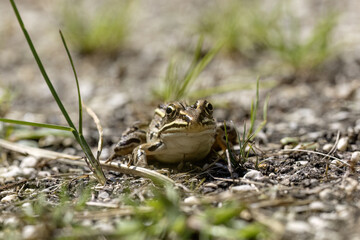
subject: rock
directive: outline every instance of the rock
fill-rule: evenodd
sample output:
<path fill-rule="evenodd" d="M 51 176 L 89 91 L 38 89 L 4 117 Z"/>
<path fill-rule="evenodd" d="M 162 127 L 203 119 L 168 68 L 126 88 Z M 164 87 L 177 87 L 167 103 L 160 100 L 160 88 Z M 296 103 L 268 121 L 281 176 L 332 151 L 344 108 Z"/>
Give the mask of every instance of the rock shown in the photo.
<path fill-rule="evenodd" d="M 320 199 L 324 201 L 328 201 L 334 199 L 333 191 L 330 189 L 325 189 L 323 190 L 319 193 L 319 195 Z"/>
<path fill-rule="evenodd" d="M 312 226 L 316 226 L 317 229 L 323 229 L 329 227 L 329 222 L 317 216 L 310 216 L 308 219 L 308 223 Z"/>
<path fill-rule="evenodd" d="M 36 225 L 25 225 L 22 231 L 22 238 L 28 240 L 43 239 L 47 239 L 48 232 L 47 232 L 46 228 L 43 224 L 40 224 Z"/>
<path fill-rule="evenodd" d="M 8 195 L 3 198 L 2 198 L 0 202 L 5 203 L 12 202 L 18 199 L 18 195 L 16 194 L 10 194 L 12 195 Z"/>
<path fill-rule="evenodd" d="M 255 187 L 248 185 L 241 185 L 239 186 L 235 186 L 231 188 L 231 191 L 234 192 L 240 192 L 251 191 L 255 191 L 256 189 Z"/>
<path fill-rule="evenodd" d="M 354 164 L 355 163 L 359 162 L 360 158 L 360 152 L 358 151 L 354 152 L 353 152 L 351 156 L 351 160 Z"/>
<path fill-rule="evenodd" d="M 304 221 L 289 221 L 286 225 L 286 230 L 290 232 L 297 233 L 310 233 L 312 229 L 310 224 Z"/>
<path fill-rule="evenodd" d="M 20 221 L 17 217 L 13 216 L 9 217 L 7 217 L 4 221 L 4 225 L 6 226 L 15 227 L 19 226 L 20 222 Z"/>
<path fill-rule="evenodd" d="M 326 208 L 325 204 L 323 202 L 319 201 L 316 201 L 309 204 L 309 209 L 313 211 L 324 211 Z"/>
<path fill-rule="evenodd" d="M 17 166 L 11 166 L 7 168 L 4 168 L 0 169 L 0 177 L 5 178 L 12 178 L 17 177 L 22 175 L 22 173 L 21 169 Z"/>
<path fill-rule="evenodd" d="M 108 193 L 105 191 L 100 191 L 98 195 L 99 200 L 100 199 L 104 199 L 102 200 L 106 199 L 109 199 L 109 195 L 110 197 L 109 193 Z"/>
<path fill-rule="evenodd" d="M 344 138 L 340 138 L 338 142 L 337 149 L 337 150 L 341 151 L 345 151 L 347 149 L 348 145 L 349 138 L 347 137 L 342 137 Z"/>
<path fill-rule="evenodd" d="M 262 180 L 263 176 L 262 173 L 256 170 L 251 170 L 245 174 L 243 178 L 246 179 L 253 180 L 257 181 L 255 180 Z"/>
<path fill-rule="evenodd" d="M 38 171 L 37 173 L 38 177 L 42 177 L 42 178 L 51 176 L 51 173 L 48 171 Z"/>
<path fill-rule="evenodd" d="M 30 168 L 34 168 L 36 165 L 38 161 L 38 159 L 32 156 L 28 156 L 26 157 L 21 161 L 20 168 L 26 168 L 26 167 Z"/>
<path fill-rule="evenodd" d="M 27 168 L 23 168 L 22 171 L 22 176 L 26 177 L 30 177 L 32 174 L 36 172 L 37 171 L 33 168 L 31 168 L 25 167 Z"/>
<path fill-rule="evenodd" d="M 300 140 L 299 139 L 298 137 L 285 137 L 281 139 L 280 142 L 283 145 L 287 145 L 291 144 L 294 145 L 298 144 Z"/>
<path fill-rule="evenodd" d="M 200 203 L 200 202 L 198 198 L 194 196 L 190 196 L 184 199 L 184 203 L 192 205 L 196 205 Z"/>
<path fill-rule="evenodd" d="M 325 144 L 322 149 L 326 152 L 328 152 L 332 149 L 333 145 L 334 144 L 328 144 L 330 143 L 326 144 Z"/>

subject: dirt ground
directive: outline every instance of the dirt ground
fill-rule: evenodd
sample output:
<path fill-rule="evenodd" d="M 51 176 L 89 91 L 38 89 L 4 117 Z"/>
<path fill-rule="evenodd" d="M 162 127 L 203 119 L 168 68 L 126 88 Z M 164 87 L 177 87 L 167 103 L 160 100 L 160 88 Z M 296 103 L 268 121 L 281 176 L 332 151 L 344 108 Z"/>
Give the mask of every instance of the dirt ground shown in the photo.
<path fill-rule="evenodd" d="M 312 74 L 292 75 L 275 71 L 261 76 L 261 83 L 276 82 L 272 87 L 260 88 L 260 106 L 263 106 L 266 96 L 270 96 L 267 123 L 255 140 L 258 151 L 257 156 L 250 156 L 250 160 L 230 174 L 226 160 L 221 160 L 211 165 L 211 159 L 195 165 L 189 164 L 182 170 L 154 165 L 156 169 L 185 187 L 198 186 L 191 191 L 182 193 L 181 200 L 192 202 L 196 199 L 213 199 L 217 203 L 225 199 L 233 199 L 246 203 L 248 212 L 242 218 L 263 223 L 274 234 L 269 239 L 360 239 L 360 192 L 359 177 L 360 139 L 360 66 L 359 3 L 352 0 L 341 6 L 342 13 L 334 37 L 334 42 L 343 42 L 340 54 L 326 62 L 322 68 Z M 104 147 L 101 159 L 109 157 L 123 130 L 137 121 L 151 118 L 154 107 L 159 103 L 151 96 L 151 90 L 159 86 L 159 79 L 164 77 L 167 65 L 174 54 L 196 44 L 197 38 L 190 34 L 194 23 L 206 1 L 138 1 L 131 26 L 131 32 L 126 48 L 113 57 L 73 55 L 80 80 L 83 100 L 98 116 L 104 129 Z M 12 93 L 11 103 L 2 107 L 0 101 L 0 116 L 13 119 L 67 125 L 44 82 L 17 23 L 9 2 L 0 1 L 0 94 L 7 89 Z M 25 156 L 1 148 L 0 175 L 0 232 L 7 227 L 7 219 L 16 219 L 19 207 L 25 200 L 33 198 L 25 190 L 47 189 L 50 194 L 63 181 L 71 181 L 71 191 L 90 182 L 88 177 L 82 177 L 89 169 L 68 164 Z M 33 0 L 18 3 L 24 21 L 51 79 L 72 116 L 77 119 L 76 89 L 70 65 L 57 30 L 62 27 L 55 2 Z M 202 73 L 197 87 L 210 86 L 236 81 L 255 82 L 258 73 L 247 69 L 248 65 L 236 58 L 221 53 Z M 255 90 L 251 89 L 210 96 L 208 100 L 214 103 L 216 108 L 214 114 L 217 119 L 231 121 L 241 131 L 245 121 L 249 122 L 251 100 L 255 98 Z M 117 198 L 126 185 L 137 199 L 146 198 L 146 194 L 141 191 L 152 182 L 143 179 L 110 171 L 105 171 L 110 183 L 95 188 L 91 202 L 107 205 L 117 204 Z M 42 136 L 34 140 L 24 138 L 20 143 L 74 155 L 82 154 L 79 147 L 69 135 L 55 136 Z M 84 116 L 84 133 L 95 151 L 97 145 L 97 129 L 90 117 Z M 316 4 L 309 1 L 301 1 L 300 7 L 302 14 L 312 16 L 316 10 Z M 258 123 L 263 118 L 259 110 Z M 324 1 L 314 1 L 321 6 Z M 11 136 L 18 140 L 21 136 Z M 260 163 L 256 168 L 256 158 Z M 331 157 L 323 155 L 330 152 Z"/>

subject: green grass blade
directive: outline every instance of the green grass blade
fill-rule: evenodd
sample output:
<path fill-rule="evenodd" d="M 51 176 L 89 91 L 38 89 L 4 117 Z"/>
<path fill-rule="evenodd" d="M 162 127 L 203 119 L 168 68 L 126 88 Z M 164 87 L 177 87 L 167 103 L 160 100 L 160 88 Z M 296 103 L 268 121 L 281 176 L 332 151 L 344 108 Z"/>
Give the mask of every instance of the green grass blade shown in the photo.
<path fill-rule="evenodd" d="M 39 123 L 24 121 L 8 119 L 0 118 L 0 122 L 10 123 L 11 124 L 26 125 L 35 127 L 48 128 L 53 129 L 66 131 L 70 131 L 70 132 L 74 131 L 74 129 L 70 127 L 58 125 L 49 124 Z"/>
<path fill-rule="evenodd" d="M 213 59 L 218 52 L 219 52 L 223 45 L 223 43 L 219 43 L 204 56 L 193 68 L 187 75 L 186 73 L 185 79 L 184 79 L 181 87 L 177 95 L 177 98 L 180 98 L 184 96 L 187 91 L 189 86 L 191 86 L 191 85 L 205 68 Z"/>
<path fill-rule="evenodd" d="M 256 91 L 256 95 L 255 104 L 253 101 L 251 105 L 250 120 L 250 126 L 247 137 L 248 139 L 252 133 L 253 134 L 255 122 L 256 121 L 256 117 L 258 108 L 259 96 L 259 77 L 257 78 Z"/>
<path fill-rule="evenodd" d="M 71 64 L 75 79 L 77 88 L 79 108 L 79 133 L 82 134 L 82 103 L 80 90 L 79 83 L 76 70 L 74 65 L 73 62 L 70 52 L 68 49 L 65 39 L 61 31 L 61 29 L 59 32 L 64 46 L 66 50 L 70 63 Z"/>
<path fill-rule="evenodd" d="M 42 75 L 51 92 L 61 111 L 69 125 L 73 129 L 72 133 L 77 141 L 81 146 L 91 166 L 91 170 L 94 172 L 95 176 L 101 184 L 105 184 L 106 180 L 105 176 L 98 161 L 95 158 L 90 148 L 81 133 L 80 135 L 66 110 L 61 101 L 47 74 L 43 65 L 40 59 L 29 35 L 26 29 L 18 10 L 14 0 L 9 0 L 12 6 L 17 19 L 26 39 L 32 53 L 36 61 Z"/>
<path fill-rule="evenodd" d="M 49 78 L 43 65 L 42 62 L 39 57 L 30 37 L 30 36 L 27 31 L 14 1 L 15 0 L 10 0 L 12 6 L 20 26 L 24 34 L 31 51 L 35 59 L 43 77 L 51 92 L 60 109 L 64 116 L 70 127 L 76 129 L 68 114 L 59 97 Z"/>

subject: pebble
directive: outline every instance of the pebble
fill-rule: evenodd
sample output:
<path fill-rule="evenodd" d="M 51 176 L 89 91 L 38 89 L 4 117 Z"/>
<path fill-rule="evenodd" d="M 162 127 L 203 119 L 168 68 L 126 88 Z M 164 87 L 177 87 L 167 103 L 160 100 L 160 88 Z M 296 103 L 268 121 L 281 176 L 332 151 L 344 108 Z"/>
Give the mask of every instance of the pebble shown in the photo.
<path fill-rule="evenodd" d="M 108 195 L 110 194 L 105 191 L 101 191 L 100 193 L 99 191 L 98 198 L 101 199 L 108 199 L 110 195 Z"/>
<path fill-rule="evenodd" d="M 192 205 L 196 205 L 200 203 L 199 199 L 197 197 L 193 196 L 190 196 L 184 199 L 184 203 L 186 203 Z"/>
<path fill-rule="evenodd" d="M 312 226 L 316 226 L 317 229 L 323 229 L 329 227 L 329 222 L 317 216 L 310 216 L 308 219 L 308 223 Z"/>
<path fill-rule="evenodd" d="M 8 217 L 4 220 L 4 224 L 5 226 L 9 226 L 14 227 L 19 226 L 20 222 L 20 221 L 17 217 L 13 216 L 9 217 Z"/>
<path fill-rule="evenodd" d="M 323 200 L 332 200 L 334 198 L 333 191 L 330 189 L 325 189 L 323 190 L 319 193 L 319 196 L 322 201 Z"/>
<path fill-rule="evenodd" d="M 47 177 L 51 176 L 51 173 L 48 171 L 38 171 L 37 173 L 38 177 Z"/>
<path fill-rule="evenodd" d="M 328 152 L 332 149 L 333 145 L 334 144 L 327 143 L 329 144 L 325 144 L 322 149 L 326 152 Z"/>
<path fill-rule="evenodd" d="M 337 149 L 337 150 L 341 151 L 345 151 L 347 149 L 348 145 L 349 138 L 347 137 L 342 137 L 344 138 L 340 138 L 338 142 Z"/>
<path fill-rule="evenodd" d="M 38 159 L 32 156 L 28 156 L 26 157 L 21 161 L 20 168 L 31 168 L 35 167 L 38 162 Z"/>
<path fill-rule="evenodd" d="M 303 233 L 305 232 L 310 233 L 312 229 L 310 224 L 304 221 L 298 221 L 294 220 L 296 221 L 289 221 L 286 225 L 286 230 L 290 232 L 297 233 Z"/>
<path fill-rule="evenodd" d="M 231 188 L 231 191 L 234 192 L 239 192 L 252 191 L 256 190 L 256 188 L 252 186 L 248 185 L 241 185 L 239 186 L 235 186 Z"/>
<path fill-rule="evenodd" d="M 23 175 L 22 174 L 22 173 L 21 169 L 17 166 L 11 166 L 7 168 L 4 168 L 0 169 L 0 177 L 5 178 L 13 178 L 19 176 Z"/>
<path fill-rule="evenodd" d="M 45 239 L 47 232 L 45 226 L 43 224 L 39 224 L 39 225 L 25 225 L 22 231 L 22 238 L 27 240 L 40 239 Z"/>
<path fill-rule="evenodd" d="M 315 201 L 309 204 L 309 209 L 315 211 L 324 211 L 326 207 L 324 203 L 320 201 Z"/>
<path fill-rule="evenodd" d="M 355 163 L 359 162 L 360 158 L 360 152 L 358 151 L 354 152 L 353 152 L 351 156 L 351 161 Z"/>
<path fill-rule="evenodd" d="M 30 177 L 32 174 L 36 172 L 37 171 L 33 168 L 30 168 L 26 167 L 28 168 L 23 168 L 22 171 L 22 176 L 26 177 Z"/>
<path fill-rule="evenodd" d="M 262 173 L 256 170 L 251 170 L 245 174 L 243 178 L 245 179 L 254 180 L 262 180 L 263 176 Z"/>
<path fill-rule="evenodd" d="M 280 142 L 282 145 L 297 144 L 299 143 L 299 138 L 295 137 L 285 137 L 281 139 Z"/>
<path fill-rule="evenodd" d="M 0 202 L 5 203 L 11 202 L 16 200 L 18 199 L 18 195 L 16 194 L 10 194 L 12 195 L 8 195 L 3 198 L 2 198 Z"/>

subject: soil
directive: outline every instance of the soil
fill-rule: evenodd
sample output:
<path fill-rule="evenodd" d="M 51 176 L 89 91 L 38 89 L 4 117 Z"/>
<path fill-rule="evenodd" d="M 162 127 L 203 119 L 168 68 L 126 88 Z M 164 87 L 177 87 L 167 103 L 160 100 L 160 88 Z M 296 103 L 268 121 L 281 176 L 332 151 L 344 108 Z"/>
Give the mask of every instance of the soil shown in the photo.
<path fill-rule="evenodd" d="M 260 106 L 263 106 L 266 96 L 270 96 L 267 124 L 255 138 L 256 154 L 251 155 L 248 161 L 229 171 L 227 160 L 213 156 L 201 163 L 187 164 L 180 170 L 173 166 L 160 166 L 156 164 L 152 168 L 167 175 L 177 183 L 193 191 L 183 191 L 181 198 L 186 201 L 191 197 L 210 199 L 218 203 L 226 199 L 233 199 L 245 202 L 248 210 L 247 220 L 263 222 L 274 234 L 272 239 L 360 239 L 360 211 L 359 158 L 355 155 L 360 154 L 360 54 L 358 28 L 360 5 L 355 1 L 350 1 L 342 7 L 343 13 L 334 37 L 336 41 L 351 39 L 352 44 L 345 45 L 337 56 L 330 59 L 319 69 L 305 74 L 275 72 L 261 77 L 261 82 L 276 82 L 272 88 L 260 88 Z M 132 31 L 125 49 L 114 56 L 91 56 L 73 55 L 80 80 L 83 100 L 98 116 L 104 131 L 104 146 L 101 159 L 108 159 L 122 132 L 136 121 L 149 119 L 158 101 L 152 97 L 151 91 L 159 85 L 159 80 L 164 76 L 168 62 L 175 53 L 189 51 L 188 47 L 196 45 L 197 38 L 190 35 L 193 24 L 201 13 L 198 9 L 204 1 L 194 3 L 179 1 L 141 1 L 131 25 Z M 12 92 L 11 104 L 0 107 L 0 117 L 66 125 L 64 120 L 40 74 L 8 2 L 2 1 L 0 5 L 0 63 L 0 94 L 7 89 Z M 6 219 L 17 216 L 21 204 L 34 197 L 40 191 L 48 195 L 48 201 L 55 204 L 60 200 L 55 197 L 51 198 L 52 193 L 58 191 L 64 181 L 70 182 L 68 187 L 76 199 L 78 189 L 89 184 L 88 169 L 45 159 L 35 159 L 1 148 L 0 175 L 0 232 L 6 225 Z M 56 29 L 63 27 L 55 3 L 44 1 L 25 1 L 18 4 L 28 30 L 51 78 L 72 117 L 77 120 L 76 90 L 70 65 Z M 198 87 L 225 84 L 234 80 L 255 82 L 258 73 L 246 69 L 251 67 L 238 56 L 220 54 L 200 76 Z M 216 107 L 214 115 L 218 119 L 232 121 L 241 132 L 246 121 L 249 126 L 250 105 L 255 96 L 255 89 L 219 94 L 208 98 Z M 91 202 L 116 205 L 119 194 L 127 191 L 140 200 L 148 197 L 142 190 L 153 183 L 149 180 L 105 170 L 109 182 L 104 186 L 96 185 Z M 80 148 L 69 135 L 56 136 L 48 134 L 39 138 L 19 140 L 23 144 L 74 155 L 82 155 Z M 98 133 L 95 125 L 90 117 L 84 116 L 85 135 L 96 152 Z M 315 10 L 309 1 L 304 1 L 302 8 L 305 14 L 311 16 Z M 262 114 L 259 110 L 257 125 L 262 121 Z M 7 196 L 17 196 L 9 200 Z"/>

